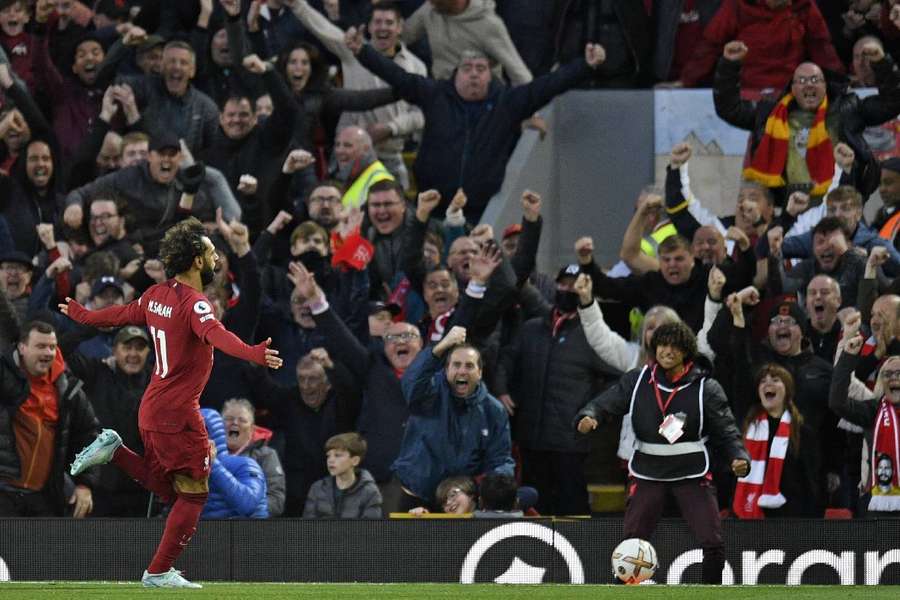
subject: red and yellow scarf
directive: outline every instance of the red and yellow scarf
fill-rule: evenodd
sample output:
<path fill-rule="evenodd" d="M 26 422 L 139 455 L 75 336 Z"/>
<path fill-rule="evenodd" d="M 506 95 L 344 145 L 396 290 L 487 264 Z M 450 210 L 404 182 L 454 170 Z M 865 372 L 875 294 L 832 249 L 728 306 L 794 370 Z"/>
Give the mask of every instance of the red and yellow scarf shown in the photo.
<path fill-rule="evenodd" d="M 783 176 L 788 157 L 789 149 L 790 129 L 788 121 L 788 108 L 795 97 L 789 92 L 778 103 L 770 114 L 766 122 L 764 134 L 753 155 L 749 166 L 744 169 L 743 174 L 746 179 L 758 182 L 768 187 L 780 187 L 786 185 Z M 834 173 L 834 162 L 832 145 L 825 124 L 828 105 L 828 101 L 826 96 L 817 109 L 807 142 L 806 163 L 814 186 L 810 195 L 824 195 L 830 186 Z"/>

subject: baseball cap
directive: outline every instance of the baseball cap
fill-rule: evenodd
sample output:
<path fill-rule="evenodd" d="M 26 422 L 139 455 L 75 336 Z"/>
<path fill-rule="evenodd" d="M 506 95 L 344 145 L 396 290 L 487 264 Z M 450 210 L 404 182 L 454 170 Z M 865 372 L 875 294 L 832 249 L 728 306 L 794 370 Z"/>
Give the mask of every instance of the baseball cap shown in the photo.
<path fill-rule="evenodd" d="M 129 325 L 122 328 L 118 331 L 114 339 L 114 345 L 122 343 L 126 343 L 134 339 L 142 339 L 149 345 L 150 341 L 149 337 L 145 330 L 139 327 L 133 325 Z"/>
<path fill-rule="evenodd" d="M 506 227 L 503 231 L 502 235 L 502 239 L 504 240 L 511 236 L 520 234 L 522 231 L 522 225 L 519 223 L 515 223 Z"/>
<path fill-rule="evenodd" d="M 121 280 L 112 276 L 102 276 L 94 282 L 91 291 L 91 295 L 92 297 L 100 295 L 104 290 L 111 287 L 117 289 L 124 297 L 124 285 Z"/>
<path fill-rule="evenodd" d="M 178 137 L 173 133 L 169 131 L 165 131 L 155 134 L 150 142 L 149 149 L 151 151 L 160 151 L 164 149 L 172 148 L 180 151 L 180 145 Z"/>
<path fill-rule="evenodd" d="M 23 251 L 12 249 L 0 255 L 0 263 L 7 262 L 23 264 L 32 269 L 33 265 L 31 258 Z"/>
<path fill-rule="evenodd" d="M 387 311 L 394 317 L 400 314 L 401 310 L 400 306 L 394 303 L 387 303 L 380 301 L 371 301 L 369 304 L 369 315 L 373 315 L 382 311 Z"/>
<path fill-rule="evenodd" d="M 166 43 L 165 39 L 159 35 L 155 34 L 151 34 L 146 37 L 144 41 L 137 46 L 135 50 L 137 54 L 141 54 Z"/>
<path fill-rule="evenodd" d="M 565 266 L 560 269 L 556 278 L 557 283 L 558 282 L 565 277 L 572 277 L 577 278 L 581 271 L 580 265 L 572 263 Z"/>

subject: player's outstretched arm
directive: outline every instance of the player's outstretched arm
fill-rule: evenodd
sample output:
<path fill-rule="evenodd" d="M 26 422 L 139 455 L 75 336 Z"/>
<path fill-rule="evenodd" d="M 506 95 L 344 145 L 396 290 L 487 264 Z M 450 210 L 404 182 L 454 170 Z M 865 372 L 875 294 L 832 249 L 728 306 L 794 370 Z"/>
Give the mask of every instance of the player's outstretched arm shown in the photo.
<path fill-rule="evenodd" d="M 207 343 L 227 354 L 234 357 L 275 369 L 280 368 L 283 362 L 277 350 L 270 348 L 271 338 L 253 346 L 248 345 L 222 325 L 212 329 L 206 336 Z"/>
<path fill-rule="evenodd" d="M 146 324 L 144 311 L 137 300 L 123 306 L 111 306 L 98 310 L 89 310 L 70 297 L 66 297 L 64 302 L 58 305 L 60 312 L 76 322 L 93 327 L 117 327 L 131 324 L 142 325 Z"/>

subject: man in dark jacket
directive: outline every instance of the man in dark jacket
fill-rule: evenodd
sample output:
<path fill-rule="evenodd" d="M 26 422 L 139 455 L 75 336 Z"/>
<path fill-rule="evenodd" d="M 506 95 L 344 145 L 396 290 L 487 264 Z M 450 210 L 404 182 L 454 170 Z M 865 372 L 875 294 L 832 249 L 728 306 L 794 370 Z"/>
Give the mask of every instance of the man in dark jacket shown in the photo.
<path fill-rule="evenodd" d="M 589 514 L 588 496 L 584 471 L 584 464 L 590 447 L 589 438 L 572 436 L 571 424 L 577 411 L 600 392 L 619 372 L 602 361 L 587 343 L 577 312 L 578 297 L 572 286 L 579 273 L 579 266 L 574 264 L 561 269 L 556 280 L 556 300 L 551 312 L 525 322 L 512 344 L 501 351 L 496 390 L 501 401 L 516 418 L 515 437 L 522 455 L 522 484 L 537 488 L 539 493 L 538 510 L 541 514 L 558 515 L 574 515 Z M 608 460 L 616 460 L 613 453 Z"/>
<path fill-rule="evenodd" d="M 83 518 L 92 511 L 92 490 L 97 484 L 96 470 L 87 470 L 72 481 L 65 472 L 65 467 L 75 458 L 73 449 L 89 443 L 99 431 L 99 425 L 80 381 L 67 370 L 52 326 L 42 321 L 32 321 L 24 326 L 15 351 L 0 358 L 0 453 L 0 517 L 65 516 L 67 505 L 73 505 L 72 517 Z"/>
<path fill-rule="evenodd" d="M 278 385 L 260 368 L 245 369 L 254 383 L 253 405 L 270 412 L 271 420 L 284 439 L 284 450 L 281 456 L 287 485 L 283 514 L 287 517 L 301 517 L 310 486 L 326 474 L 324 444 L 333 435 L 353 429 L 353 415 L 359 410 L 353 391 L 341 384 L 349 377 L 343 364 L 334 364 L 326 353 L 317 358 L 315 353 L 310 353 L 296 362 L 296 383 L 290 387 Z"/>
<path fill-rule="evenodd" d="M 658 247 L 660 269 L 640 275 L 632 275 L 622 278 L 610 278 L 594 263 L 591 253 L 578 253 L 581 270 L 591 276 L 595 296 L 619 301 L 645 311 L 656 305 L 670 306 L 696 332 L 700 332 L 704 319 L 704 301 L 708 292 L 708 277 L 711 265 L 695 264 L 691 251 L 691 244 L 679 234 L 665 239 Z M 740 289 L 750 283 L 755 266 L 752 249 L 740 253 L 739 260 L 734 263 L 724 263 L 718 267 L 725 273 L 728 289 Z"/>
<path fill-rule="evenodd" d="M 363 46 L 361 33 L 351 28 L 347 35 L 348 45 L 363 65 L 390 84 L 401 98 L 422 108 L 426 122 L 414 170 L 419 189 L 437 189 L 445 200 L 439 209 L 443 211 L 458 188 L 463 188 L 468 196 L 465 212 L 467 221 L 477 223 L 491 197 L 500 189 L 508 157 L 520 132 L 520 124 L 556 96 L 575 86 L 603 63 L 605 56 L 602 46 L 589 43 L 585 48 L 585 60 L 577 60 L 549 74 L 514 88 L 506 88 L 497 80 L 492 81 L 489 60 L 485 55 L 465 52 L 452 80 L 437 81 L 408 73 L 370 47 Z"/>
<path fill-rule="evenodd" d="M 508 417 L 501 403 L 489 393 L 482 380 L 482 362 L 478 350 L 466 343 L 466 329 L 455 326 L 438 344 L 426 348 L 419 353 L 402 378 L 403 395 L 411 412 L 399 454 L 392 467 L 395 476 L 389 487 L 399 491 L 400 501 L 392 507 L 385 501 L 385 512 L 391 512 L 391 508 L 402 511 L 433 502 L 438 484 L 445 478 L 454 474 L 476 476 L 492 472 L 513 475 L 514 462 L 511 456 L 511 443 Z"/>
<path fill-rule="evenodd" d="M 201 170 L 199 163 L 179 170 L 182 154 L 179 141 L 171 132 L 164 132 L 151 139 L 148 160 L 106 175 L 70 192 L 66 197 L 63 218 L 67 226 L 78 229 L 82 224 L 84 209 L 90 199 L 100 196 L 121 198 L 127 205 L 132 224 L 130 233 L 133 240 L 142 244 L 146 255 L 155 257 L 158 243 L 165 229 L 188 213 L 205 222 L 212 222 L 215 218 L 216 209 L 221 207 L 225 220 L 241 219 L 240 207 L 232 194 L 224 177 L 219 171 L 210 167 Z"/>
<path fill-rule="evenodd" d="M 105 359 L 88 357 L 76 352 L 69 352 L 69 348 L 74 348 L 81 337 L 78 333 L 63 335 L 60 342 L 69 367 L 76 376 L 83 381 L 101 427 L 113 428 L 120 434 L 124 442 L 137 451 L 143 452 L 143 446 L 138 429 L 137 416 L 142 394 L 149 382 L 152 365 L 148 360 L 150 349 L 149 336 L 142 327 L 126 326 L 118 331 L 113 342 L 113 355 Z M 103 465 L 98 468 L 98 490 L 102 491 L 94 500 L 94 516 L 107 517 L 141 517 L 147 515 L 149 493 L 113 465 Z M 93 330 L 86 329 L 87 335 Z"/>
<path fill-rule="evenodd" d="M 714 99 L 717 115 L 731 125 L 751 132 L 751 165 L 768 165 L 764 178 L 745 171 L 745 176 L 759 181 L 785 200 L 784 186 L 794 184 L 811 186 L 814 196 L 820 196 L 827 190 L 826 179 L 830 181 L 834 162 L 822 153 L 820 164 L 816 166 L 808 153 L 807 140 L 817 137 L 808 135 L 814 127 L 815 115 L 820 111 L 825 112 L 824 121 L 827 137 L 819 143 L 823 146 L 845 141 L 855 153 L 857 160 L 852 171 L 853 185 L 867 198 L 879 185 L 879 165 L 862 135 L 866 127 L 880 125 L 900 113 L 900 76 L 895 72 L 893 62 L 877 44 L 866 45 L 864 51 L 875 73 L 880 94 L 862 99 L 848 91 L 847 80 L 826 78 L 821 68 L 814 63 L 804 62 L 796 68 L 789 91 L 792 96 L 790 105 L 782 106 L 788 94 L 781 96 L 778 101 L 766 100 L 755 102 L 740 99 L 741 64 L 748 51 L 743 42 L 733 41 L 726 45 L 715 74 Z M 783 108 L 790 132 L 787 155 L 782 164 L 772 159 L 777 153 L 756 157 L 761 148 L 774 148 L 777 144 L 760 145 L 763 140 L 772 141 L 765 135 L 766 123 Z M 810 168 L 817 172 L 818 176 L 809 172 Z"/>
<path fill-rule="evenodd" d="M 206 149 L 201 157 L 209 164 L 222 172 L 241 206 L 243 219 L 249 228 L 253 240 L 263 227 L 269 211 L 265 200 L 278 173 L 281 160 L 290 139 L 298 109 L 284 81 L 274 69 L 271 63 L 265 63 L 252 54 L 244 59 L 244 67 L 254 74 L 261 75 L 267 91 L 273 101 L 273 113 L 262 122 L 258 122 L 254 110 L 252 97 L 245 91 L 234 91 L 225 99 L 219 120 L 221 136 L 217 143 Z M 245 175 L 256 179 L 255 183 L 242 179 Z"/>
<path fill-rule="evenodd" d="M 397 495 L 391 493 L 388 482 L 391 478 L 391 465 L 401 451 L 401 443 L 410 413 L 401 391 L 401 378 L 423 346 L 422 336 L 414 325 L 403 322 L 391 324 L 385 333 L 383 346 L 375 341 L 367 348 L 353 335 L 345 324 L 330 307 L 322 291 L 308 273 L 296 269 L 297 292 L 310 304 L 317 331 L 323 336 L 325 349 L 344 363 L 353 378 L 348 384 L 362 390 L 362 403 L 355 429 L 367 439 L 368 451 L 365 466 L 382 487 L 387 513 L 397 509 Z M 490 275 L 489 269 L 474 275 L 476 288 L 470 287 L 455 314 L 456 322 L 467 324 L 481 299 L 485 283 Z M 480 293 L 475 289 L 481 285 Z"/>

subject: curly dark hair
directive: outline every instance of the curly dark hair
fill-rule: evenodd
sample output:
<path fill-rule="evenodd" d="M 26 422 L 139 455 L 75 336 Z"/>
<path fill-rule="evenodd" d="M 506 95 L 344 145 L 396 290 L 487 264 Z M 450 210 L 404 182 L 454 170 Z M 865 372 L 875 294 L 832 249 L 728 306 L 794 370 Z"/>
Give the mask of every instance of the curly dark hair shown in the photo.
<path fill-rule="evenodd" d="M 203 256 L 206 251 L 202 238 L 207 235 L 201 222 L 194 217 L 190 217 L 169 228 L 166 232 L 160 244 L 159 257 L 165 266 L 166 276 L 170 278 L 178 274 L 188 271 L 191 267 L 194 260 L 197 256 Z"/>
<path fill-rule="evenodd" d="M 684 361 L 692 360 L 698 354 L 696 336 L 690 327 L 683 322 L 680 321 L 676 322 L 669 322 L 659 326 L 654 332 L 650 341 L 650 347 L 653 356 L 655 356 L 657 346 L 665 345 L 672 346 L 681 350 L 685 355 Z"/>

